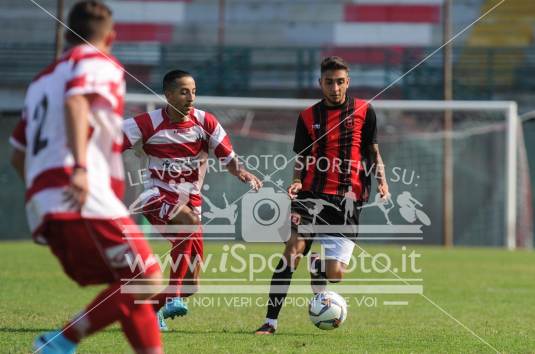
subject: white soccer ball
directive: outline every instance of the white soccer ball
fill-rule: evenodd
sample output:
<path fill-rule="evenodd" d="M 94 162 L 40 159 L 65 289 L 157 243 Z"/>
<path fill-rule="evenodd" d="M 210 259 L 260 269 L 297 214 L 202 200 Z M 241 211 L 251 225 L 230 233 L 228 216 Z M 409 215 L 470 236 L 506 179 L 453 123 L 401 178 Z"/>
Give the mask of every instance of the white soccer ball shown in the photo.
<path fill-rule="evenodd" d="M 331 291 L 325 291 L 315 295 L 310 302 L 309 307 L 309 315 L 310 319 L 315 326 L 323 330 L 331 330 L 340 327 L 347 317 L 347 304 L 343 297 L 336 293 Z"/>

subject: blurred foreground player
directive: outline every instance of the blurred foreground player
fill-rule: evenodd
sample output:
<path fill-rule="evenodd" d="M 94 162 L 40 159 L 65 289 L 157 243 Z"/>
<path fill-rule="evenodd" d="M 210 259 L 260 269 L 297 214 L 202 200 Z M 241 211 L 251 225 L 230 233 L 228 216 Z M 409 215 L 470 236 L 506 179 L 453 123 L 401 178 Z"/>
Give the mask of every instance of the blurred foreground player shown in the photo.
<path fill-rule="evenodd" d="M 135 353 L 162 353 L 161 340 L 156 317 L 151 305 L 134 303 L 148 298 L 154 294 L 131 294 L 121 291 L 121 279 L 140 279 L 145 284 L 157 286 L 161 277 L 160 269 L 153 259 L 151 250 L 145 239 L 125 240 L 122 230 L 124 226 L 135 227 L 120 199 L 124 189 L 121 151 L 122 141 L 121 129 L 125 86 L 122 65 L 109 54 L 115 36 L 110 8 L 97 1 L 85 1 L 75 4 L 69 13 L 67 39 L 71 46 L 60 58 L 38 74 L 28 87 L 22 118 L 10 139 L 14 149 L 11 162 L 26 182 L 26 210 L 33 238 L 38 243 L 47 245 L 60 262 L 66 274 L 81 286 L 96 284 L 110 284 L 88 306 L 60 330 L 42 334 L 34 341 L 34 350 L 39 353 L 74 353 L 80 340 L 118 321 Z M 128 258 L 144 260 L 144 269 L 130 269 Z"/>

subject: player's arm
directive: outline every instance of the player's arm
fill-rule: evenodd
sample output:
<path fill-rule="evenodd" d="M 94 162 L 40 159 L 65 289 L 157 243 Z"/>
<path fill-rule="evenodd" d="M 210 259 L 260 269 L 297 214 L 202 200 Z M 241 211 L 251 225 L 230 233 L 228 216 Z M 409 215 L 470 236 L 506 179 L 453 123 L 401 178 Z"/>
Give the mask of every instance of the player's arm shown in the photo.
<path fill-rule="evenodd" d="M 294 168 L 293 176 L 291 185 L 288 188 L 288 194 L 291 200 L 297 198 L 297 194 L 302 188 L 302 182 L 301 178 L 304 167 L 305 156 L 301 155 L 297 155 L 295 163 Z"/>
<path fill-rule="evenodd" d="M 87 198 L 88 190 L 88 184 L 86 164 L 88 138 L 89 134 L 89 116 L 90 104 L 87 95 L 73 95 L 65 97 L 65 116 L 66 132 L 68 144 L 74 159 L 74 164 L 73 173 L 71 177 L 71 183 L 68 192 L 68 199 L 80 206 L 84 204 Z"/>
<path fill-rule="evenodd" d="M 298 193 L 302 188 L 302 182 L 301 178 L 305 165 L 306 156 L 310 154 L 313 142 L 307 130 L 301 115 L 300 114 L 297 123 L 294 140 L 293 150 L 296 154 L 293 176 L 291 185 L 288 188 L 288 194 L 291 199 L 295 199 Z"/>
<path fill-rule="evenodd" d="M 25 162 L 26 140 L 25 129 L 26 131 L 26 113 L 23 109 L 22 118 L 18 123 L 13 132 L 9 140 L 13 148 L 10 161 L 12 166 L 16 171 L 19 176 L 24 180 L 25 178 Z"/>
<path fill-rule="evenodd" d="M 389 189 L 386 177 L 385 171 L 385 167 L 380 153 L 378 144 L 372 144 L 369 150 L 370 160 L 374 166 L 373 171 L 376 177 L 378 185 L 378 191 L 382 199 L 386 199 L 389 195 Z"/>
<path fill-rule="evenodd" d="M 226 167 L 230 174 L 237 177 L 241 181 L 244 183 L 248 183 L 256 192 L 262 187 L 262 181 L 253 174 L 248 171 L 241 165 L 236 157 L 233 157 L 227 165 Z"/>
<path fill-rule="evenodd" d="M 373 107 L 369 106 L 367 111 L 365 123 L 363 129 L 364 142 L 367 146 L 368 159 L 372 165 L 372 171 L 376 178 L 378 186 L 378 191 L 382 199 L 385 200 L 389 197 L 389 189 L 386 177 L 385 168 L 379 149 L 379 145 L 377 141 L 377 132 L 376 115 Z"/>
<path fill-rule="evenodd" d="M 227 134 L 221 125 L 213 115 L 207 113 L 205 117 L 205 123 L 203 128 L 208 136 L 209 146 L 216 156 L 218 158 L 226 165 L 227 169 L 232 175 L 237 177 L 241 181 L 245 183 L 249 183 L 254 190 L 259 190 L 262 186 L 262 182 L 254 175 L 245 169 L 239 161 L 234 151 L 229 138 Z"/>
<path fill-rule="evenodd" d="M 123 134 L 123 139 L 122 150 L 123 152 L 130 149 L 134 149 L 134 146 L 140 142 L 144 142 L 152 132 L 147 130 L 147 127 L 151 126 L 150 122 L 147 122 L 148 117 L 145 115 L 141 115 L 136 117 L 123 120 L 122 128 Z M 146 129 L 142 129 L 143 126 Z"/>
<path fill-rule="evenodd" d="M 25 172 L 25 152 L 21 150 L 14 148 L 12 152 L 11 159 L 11 164 L 19 176 L 20 178 L 24 180 Z"/>

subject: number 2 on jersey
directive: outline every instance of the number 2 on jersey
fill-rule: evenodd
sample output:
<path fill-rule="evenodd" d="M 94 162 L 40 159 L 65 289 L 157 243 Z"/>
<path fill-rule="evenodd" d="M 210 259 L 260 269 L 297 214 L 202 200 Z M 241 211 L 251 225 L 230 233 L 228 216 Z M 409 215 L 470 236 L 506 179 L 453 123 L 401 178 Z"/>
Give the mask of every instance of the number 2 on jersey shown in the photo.
<path fill-rule="evenodd" d="M 34 136 L 33 143 L 33 149 L 32 151 L 34 156 L 38 154 L 40 151 L 46 147 L 48 143 L 48 139 L 41 137 L 42 129 L 45 122 L 48 108 L 48 100 L 46 94 L 41 101 L 36 107 L 33 116 L 33 120 L 37 122 L 38 125 Z"/>

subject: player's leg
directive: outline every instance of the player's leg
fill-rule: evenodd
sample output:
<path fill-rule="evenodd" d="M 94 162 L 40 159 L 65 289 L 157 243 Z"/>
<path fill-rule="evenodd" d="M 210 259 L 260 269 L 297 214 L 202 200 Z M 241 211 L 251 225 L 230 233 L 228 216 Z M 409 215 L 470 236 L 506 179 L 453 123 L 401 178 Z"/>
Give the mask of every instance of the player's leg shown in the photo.
<path fill-rule="evenodd" d="M 145 292 L 132 294 L 135 300 L 132 307 L 126 307 L 126 311 L 122 313 L 120 320 L 122 328 L 130 344 L 136 353 L 145 354 L 158 354 L 163 353 L 159 331 L 156 319 L 156 315 L 151 304 L 141 301 L 150 299 L 157 293 L 157 289 L 161 284 L 162 274 L 158 266 L 158 271 L 152 271 L 148 269 L 143 273 L 141 283 L 152 288 Z M 147 255 L 152 255 L 149 244 L 143 239 L 135 239 L 129 242 L 132 249 L 144 259 L 148 259 Z M 124 278 L 131 274 L 132 278 L 136 279 L 140 273 L 139 271 L 131 272 L 133 271 L 123 270 L 120 277 Z M 132 283 L 136 284 L 135 280 Z"/>
<path fill-rule="evenodd" d="M 320 254 L 313 252 L 309 258 L 309 270 L 311 281 L 311 288 L 314 295 L 325 290 L 327 283 L 327 279 L 325 273 L 325 262 L 321 258 Z"/>
<path fill-rule="evenodd" d="M 341 261 L 332 259 L 325 259 L 325 273 L 327 280 L 331 283 L 336 283 L 342 281 L 343 276 L 347 267 L 347 264 Z"/>
<path fill-rule="evenodd" d="M 117 282 L 112 284 L 98 295 L 82 312 L 64 326 L 63 331 L 64 337 L 74 343 L 78 343 L 83 339 L 117 321 L 121 323 L 124 332 L 132 347 L 136 353 L 161 353 L 161 341 L 156 315 L 151 305 L 143 303 L 137 305 L 136 301 L 147 299 L 147 294 L 126 294 L 121 292 L 122 283 Z"/>
<path fill-rule="evenodd" d="M 45 236 L 52 251 L 60 261 L 66 273 L 80 285 L 99 284 L 109 282 L 109 287 L 105 289 L 81 312 L 72 320 L 65 325 L 61 331 L 47 333 L 36 340 L 34 348 L 45 353 L 48 348 L 57 347 L 64 352 L 73 352 L 79 341 L 116 321 L 146 322 L 143 333 L 125 333 L 129 336 L 138 336 L 151 345 L 146 348 L 161 349 L 160 339 L 156 324 L 155 315 L 150 306 L 134 304 L 136 300 L 146 299 L 154 294 L 151 290 L 141 294 L 131 294 L 122 291 L 120 278 L 143 279 L 143 284 L 158 285 L 161 274 L 158 265 L 149 261 L 152 253 L 148 244 L 144 239 L 126 242 L 122 234 L 122 226 L 112 221 L 81 221 L 48 222 Z M 132 269 L 128 266 L 128 256 L 139 259 L 140 263 Z M 129 219 L 123 222 L 134 224 Z M 131 317 L 131 313 L 136 313 L 136 317 Z M 142 346 L 134 347 L 141 350 Z"/>
<path fill-rule="evenodd" d="M 317 239 L 320 243 L 324 257 L 323 259 L 317 254 L 311 255 L 310 260 L 311 286 L 314 294 L 324 291 L 329 281 L 333 283 L 341 281 L 351 258 L 355 243 L 349 237 L 354 238 L 358 235 L 353 233 L 351 234 L 319 234 Z M 359 225 L 359 220 L 362 202 L 348 202 L 345 206 L 345 213 L 341 213 L 331 208 L 327 208 L 322 217 L 325 222 L 330 225 L 339 225 L 343 224 L 355 226 Z M 334 196 L 330 196 L 328 200 L 334 204 L 340 204 L 340 197 Z M 347 214 L 349 210 L 351 213 Z"/>
<path fill-rule="evenodd" d="M 285 249 L 282 257 L 273 273 L 269 295 L 268 306 L 265 323 L 256 332 L 256 334 L 273 334 L 277 327 L 277 319 L 286 297 L 293 273 L 296 269 L 307 247 L 307 240 L 293 229 L 290 238 L 286 243 Z"/>
<path fill-rule="evenodd" d="M 157 322 L 156 315 L 151 304 L 138 304 L 127 309 L 122 314 L 120 321 L 122 329 L 135 353 L 142 354 L 159 354 L 163 353 L 161 344 L 160 331 L 156 324 Z"/>
<path fill-rule="evenodd" d="M 154 310 L 158 313 L 158 319 L 162 330 L 166 329 L 163 313 L 159 310 L 166 305 L 173 312 L 184 314 L 187 312 L 187 308 L 180 298 L 180 293 L 179 288 L 184 275 L 184 271 L 179 264 L 184 256 L 183 253 L 191 245 L 188 239 L 191 232 L 183 233 L 169 232 L 165 229 L 169 225 L 173 226 L 182 225 L 194 225 L 200 221 L 192 212 L 190 207 L 186 205 L 181 207 L 175 214 L 174 210 L 178 199 L 177 195 L 161 189 L 153 189 L 151 194 L 143 200 L 143 214 L 151 224 L 155 226 L 157 230 L 161 232 L 164 237 L 168 238 L 171 244 L 170 257 L 172 262 L 168 263 L 171 267 L 169 278 L 168 285 L 163 291 L 152 298 Z"/>
<path fill-rule="evenodd" d="M 324 256 L 323 260 L 320 256 L 311 257 L 311 274 L 314 273 L 315 277 L 311 283 L 314 294 L 324 291 L 327 284 L 327 280 L 332 283 L 340 282 L 350 261 L 355 246 L 354 242 L 340 235 L 334 236 L 327 234 L 321 234 L 317 236 Z"/>
<path fill-rule="evenodd" d="M 81 340 L 117 321 L 127 316 L 134 304 L 135 298 L 128 294 L 121 293 L 121 283 L 117 281 L 105 289 L 83 310 L 66 324 L 61 330 L 45 333 L 38 337 L 34 343 L 34 349 L 39 353 L 60 352 L 73 353 Z M 154 313 L 151 308 L 152 316 L 156 322 Z"/>
<path fill-rule="evenodd" d="M 182 263 L 189 263 L 189 251 L 191 247 L 190 234 L 173 234 L 174 238 L 170 243 L 170 250 L 169 255 L 171 262 L 167 263 L 170 267 L 168 282 L 168 286 L 161 292 L 152 298 L 153 301 L 159 301 L 154 303 L 154 309 L 157 311 L 166 304 L 171 302 L 173 298 L 181 296 L 181 289 L 182 281 L 185 277 L 186 267 Z"/>
<path fill-rule="evenodd" d="M 176 316 L 183 316 L 187 314 L 188 310 L 187 306 L 182 299 L 190 296 L 197 292 L 199 285 L 200 272 L 203 260 L 203 250 L 202 233 L 196 233 L 192 234 L 183 234 L 181 239 L 176 240 L 172 246 L 171 257 L 175 261 L 171 269 L 169 280 L 169 285 L 164 294 L 159 294 L 158 298 L 165 301 L 163 306 L 158 312 L 159 317 L 161 317 L 160 322 L 169 317 L 173 318 Z"/>
<path fill-rule="evenodd" d="M 185 262 L 184 266 L 187 266 L 185 272 L 182 284 L 182 288 L 181 293 L 182 297 L 187 297 L 191 296 L 196 293 L 199 289 L 200 283 L 200 274 L 203 261 L 203 242 L 202 233 L 199 232 L 194 235 L 193 236 L 189 253 L 189 257 L 187 257 L 187 263 Z"/>
<path fill-rule="evenodd" d="M 190 234 L 174 234 L 174 238 L 171 244 L 170 256 L 171 262 L 167 263 L 170 267 L 170 269 L 167 287 L 152 298 L 153 304 L 153 309 L 157 314 L 158 322 L 160 330 L 167 331 L 168 329 L 165 319 L 171 317 L 187 315 L 188 307 L 182 299 L 182 281 L 186 275 L 186 267 L 182 264 L 189 263 L 191 244 Z"/>
<path fill-rule="evenodd" d="M 161 328 L 165 326 L 164 318 L 186 315 L 188 310 L 187 306 L 183 301 L 181 297 L 188 297 L 197 291 L 199 275 L 203 252 L 202 233 L 200 222 L 202 200 L 199 195 L 190 195 L 190 197 L 188 205 L 183 205 L 180 210 L 167 222 L 172 225 L 185 225 L 190 226 L 190 230 L 186 233 L 176 235 L 172 242 L 172 246 L 171 257 L 173 261 L 173 266 L 170 273 L 169 285 L 166 296 L 158 296 L 158 300 L 160 304 L 165 303 L 165 307 L 158 312 L 159 320 L 162 324 Z"/>
<path fill-rule="evenodd" d="M 169 224 L 174 225 L 196 225 L 200 224 L 200 219 L 198 215 L 194 212 L 190 206 L 186 205 L 185 205 L 181 207 L 179 212 L 174 215 L 172 219 L 169 220 Z"/>
<path fill-rule="evenodd" d="M 194 210 L 192 206 L 184 205 L 177 214 L 170 219 L 165 221 L 167 225 L 176 226 L 182 225 L 190 227 L 187 232 L 166 234 L 171 242 L 171 248 L 170 255 L 173 262 L 170 273 L 169 282 L 169 286 L 167 290 L 167 294 L 160 294 L 153 300 L 159 300 L 159 304 L 155 304 L 155 309 L 159 309 L 164 304 L 167 297 L 179 296 L 179 290 L 172 290 L 177 288 L 182 284 L 182 280 L 185 276 L 194 241 L 198 237 L 198 233 L 200 226 L 200 217 Z M 150 218 L 152 223 L 154 218 Z"/>

